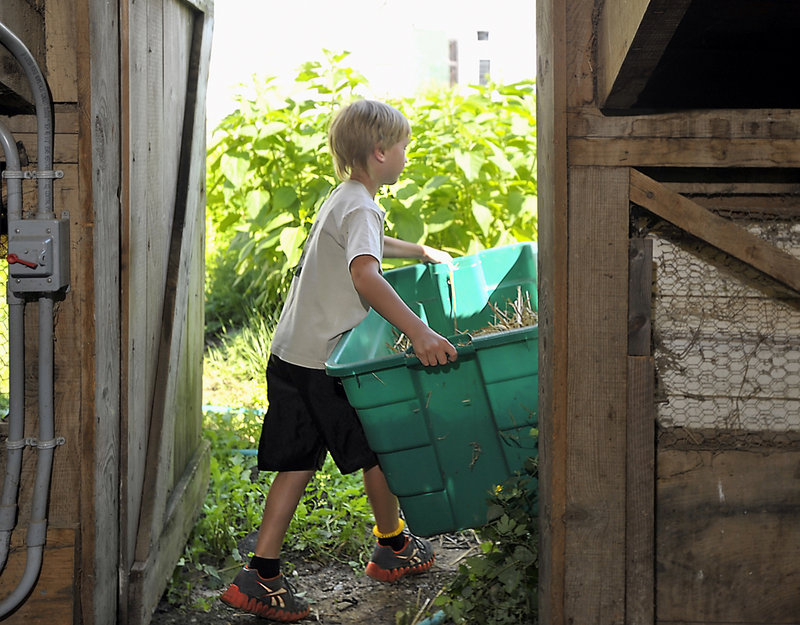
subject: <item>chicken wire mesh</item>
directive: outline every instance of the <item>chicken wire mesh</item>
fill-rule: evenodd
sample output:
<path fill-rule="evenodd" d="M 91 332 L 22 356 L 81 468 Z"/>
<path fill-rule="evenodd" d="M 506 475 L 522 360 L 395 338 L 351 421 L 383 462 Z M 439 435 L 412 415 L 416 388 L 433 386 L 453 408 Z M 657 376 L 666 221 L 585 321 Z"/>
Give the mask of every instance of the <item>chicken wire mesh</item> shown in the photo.
<path fill-rule="evenodd" d="M 656 414 L 660 447 L 686 446 L 748 448 L 763 446 L 800 445 L 800 295 L 744 263 L 664 222 L 659 222 L 648 231 L 653 238 L 653 353 L 656 370 Z M 795 256 L 800 257 L 800 219 L 771 215 L 726 215 L 745 229 Z"/>

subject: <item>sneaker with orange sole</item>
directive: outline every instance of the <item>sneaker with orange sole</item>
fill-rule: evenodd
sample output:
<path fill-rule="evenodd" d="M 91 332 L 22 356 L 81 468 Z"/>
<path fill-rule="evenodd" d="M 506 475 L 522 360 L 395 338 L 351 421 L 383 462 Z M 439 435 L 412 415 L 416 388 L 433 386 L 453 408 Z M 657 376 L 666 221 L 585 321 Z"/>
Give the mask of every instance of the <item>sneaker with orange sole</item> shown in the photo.
<path fill-rule="evenodd" d="M 263 579 L 254 568 L 244 567 L 221 597 L 222 601 L 230 606 L 271 620 L 289 623 L 298 621 L 308 616 L 310 609 L 306 600 L 297 596 L 286 578 L 281 574 L 271 579 Z"/>
<path fill-rule="evenodd" d="M 374 549 L 371 559 L 366 568 L 366 574 L 370 577 L 385 582 L 393 582 L 406 575 L 418 574 L 428 571 L 436 560 L 432 544 L 428 541 L 418 537 L 405 530 L 406 541 L 404 547 L 400 551 L 395 551 L 390 547 L 377 544 Z"/>

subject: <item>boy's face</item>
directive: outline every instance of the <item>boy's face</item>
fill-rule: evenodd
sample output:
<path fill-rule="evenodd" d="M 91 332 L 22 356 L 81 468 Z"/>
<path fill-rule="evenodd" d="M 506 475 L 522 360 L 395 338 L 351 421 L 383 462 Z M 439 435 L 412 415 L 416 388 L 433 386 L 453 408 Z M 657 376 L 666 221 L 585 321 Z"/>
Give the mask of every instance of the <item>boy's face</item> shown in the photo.
<path fill-rule="evenodd" d="M 384 161 L 384 170 L 385 176 L 382 184 L 393 184 L 397 181 L 405 166 L 406 162 L 406 149 L 411 138 L 407 135 L 387 150 L 384 151 L 385 160 Z"/>

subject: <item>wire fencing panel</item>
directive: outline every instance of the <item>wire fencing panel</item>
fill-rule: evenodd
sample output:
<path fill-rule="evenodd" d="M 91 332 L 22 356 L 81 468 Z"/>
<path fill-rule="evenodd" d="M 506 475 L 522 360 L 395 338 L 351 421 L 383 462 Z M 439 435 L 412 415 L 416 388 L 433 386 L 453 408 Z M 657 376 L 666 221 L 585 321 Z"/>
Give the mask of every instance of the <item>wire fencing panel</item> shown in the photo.
<path fill-rule="evenodd" d="M 666 223 L 660 221 L 649 231 L 654 237 L 653 334 L 656 371 L 656 410 L 660 447 L 752 448 L 795 446 L 800 440 L 800 295 L 753 268 Z M 738 213 L 725 215 L 743 227 L 789 253 L 800 257 L 800 220 L 794 216 Z"/>

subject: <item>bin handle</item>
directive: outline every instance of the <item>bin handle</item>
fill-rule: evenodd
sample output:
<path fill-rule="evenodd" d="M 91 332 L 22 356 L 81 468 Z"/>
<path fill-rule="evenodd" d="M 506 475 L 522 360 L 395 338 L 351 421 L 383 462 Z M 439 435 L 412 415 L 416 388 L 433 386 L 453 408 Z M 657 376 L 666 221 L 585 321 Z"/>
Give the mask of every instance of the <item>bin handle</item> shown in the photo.
<path fill-rule="evenodd" d="M 459 357 L 467 356 L 472 354 L 476 351 L 473 342 L 473 337 L 467 333 L 460 333 L 446 338 L 456 347 Z M 409 346 L 405 352 L 405 363 L 407 367 L 421 367 L 423 366 L 414 353 L 413 346 Z"/>

